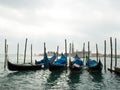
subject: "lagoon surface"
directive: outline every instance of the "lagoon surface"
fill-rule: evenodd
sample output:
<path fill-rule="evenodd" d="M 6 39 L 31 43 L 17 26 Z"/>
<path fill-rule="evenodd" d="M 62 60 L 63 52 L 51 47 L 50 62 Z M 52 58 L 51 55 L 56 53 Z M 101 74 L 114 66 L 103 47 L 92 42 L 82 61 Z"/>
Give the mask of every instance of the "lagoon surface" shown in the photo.
<path fill-rule="evenodd" d="M 49 70 L 45 70 L 29 71 L 19 72 L 15 71 L 15 72 L 7 70 L 9 69 L 4 70 L 4 55 L 0 55 L 0 90 L 120 90 L 120 75 L 114 73 L 110 73 L 108 70 L 104 71 L 104 67 L 103 65 L 103 69 L 101 73 L 89 73 L 86 69 L 85 67 L 84 67 L 82 72 L 78 73 L 71 73 L 69 70 L 69 69 L 63 71 L 57 72 L 50 72 Z M 16 55 L 9 55 L 9 59 L 11 62 L 16 63 Z M 38 60 L 42 58 L 41 56 L 34 56 L 33 59 L 33 63 L 36 58 Z M 110 58 L 107 58 L 107 68 L 109 67 L 110 63 Z M 20 56 L 19 64 L 23 62 L 23 56 Z M 27 61 L 25 62 L 29 62 L 30 61 L 30 57 L 28 55 L 27 57 Z M 120 66 L 120 59 L 118 59 L 118 66 Z M 104 62 L 102 57 L 101 56 L 101 61 Z M 114 58 L 113 59 L 114 61 Z"/>

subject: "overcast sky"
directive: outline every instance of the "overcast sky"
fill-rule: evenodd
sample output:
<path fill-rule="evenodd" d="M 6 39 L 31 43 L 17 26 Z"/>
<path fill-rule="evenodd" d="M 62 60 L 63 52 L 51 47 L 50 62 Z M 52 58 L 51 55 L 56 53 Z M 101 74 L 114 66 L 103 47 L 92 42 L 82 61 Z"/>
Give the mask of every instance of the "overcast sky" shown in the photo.
<path fill-rule="evenodd" d="M 92 52 L 96 51 L 95 50 L 95 44 L 98 43 L 99 50 L 102 54 L 103 50 L 104 40 L 107 40 L 107 48 L 109 51 L 109 37 L 113 37 L 113 42 L 115 37 L 116 39 L 117 37 L 118 45 L 118 49 L 120 50 L 119 46 L 120 44 L 120 0 L 0 0 L 0 50 L 1 48 L 0 53 L 4 53 L 4 39 L 6 38 L 8 41 L 9 49 L 9 53 L 16 53 L 17 44 L 19 41 L 20 47 L 20 52 L 22 53 L 24 49 L 25 38 L 28 38 L 28 48 L 26 49 L 30 50 L 30 45 L 32 42 L 33 46 L 33 52 L 35 53 L 39 53 L 43 52 L 43 43 L 46 42 L 47 46 L 47 51 L 54 51 L 56 50 L 56 46 L 59 45 L 60 47 L 60 51 L 64 52 L 64 39 L 67 39 L 68 43 L 73 42 L 75 47 L 75 50 L 82 50 L 83 44 L 85 42 L 87 46 L 87 42 L 90 41 L 91 49 Z"/>

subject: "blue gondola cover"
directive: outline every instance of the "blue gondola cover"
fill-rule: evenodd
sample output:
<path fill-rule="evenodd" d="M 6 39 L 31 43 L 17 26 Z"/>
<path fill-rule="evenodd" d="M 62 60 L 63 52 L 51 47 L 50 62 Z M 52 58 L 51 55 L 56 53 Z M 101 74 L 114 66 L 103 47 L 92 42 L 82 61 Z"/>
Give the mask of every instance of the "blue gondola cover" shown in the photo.
<path fill-rule="evenodd" d="M 65 55 L 61 54 L 61 55 L 60 59 L 57 60 L 53 63 L 57 65 L 62 64 L 66 64 L 67 60 Z"/>

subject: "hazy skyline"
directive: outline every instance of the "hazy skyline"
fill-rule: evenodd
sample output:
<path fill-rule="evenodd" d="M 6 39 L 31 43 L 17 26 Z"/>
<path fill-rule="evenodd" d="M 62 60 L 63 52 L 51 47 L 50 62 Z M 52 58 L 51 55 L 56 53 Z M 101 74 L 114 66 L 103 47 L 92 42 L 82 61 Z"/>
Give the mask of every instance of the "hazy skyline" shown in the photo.
<path fill-rule="evenodd" d="M 43 51 L 43 43 L 46 42 L 47 46 L 47 51 L 55 51 L 58 44 L 60 47 L 60 51 L 64 53 L 64 40 L 67 39 L 68 43 L 73 42 L 75 47 L 75 50 L 82 50 L 84 41 L 87 44 L 88 41 L 90 41 L 91 52 L 95 52 L 96 46 L 95 48 L 96 43 L 98 43 L 99 51 L 103 54 L 103 50 L 104 40 L 107 40 L 107 51 L 109 51 L 109 38 L 112 37 L 114 42 L 114 38 L 117 38 L 118 44 L 118 53 L 120 49 L 120 18 L 120 4 L 119 6 L 120 1 L 118 0 L 0 0 L 0 53 L 4 53 L 4 39 L 6 38 L 8 41 L 9 49 L 9 53 L 16 53 L 17 45 L 18 41 L 20 45 L 20 53 L 24 52 L 24 47 L 25 39 L 28 38 L 28 46 L 27 50 L 29 51 L 30 49 L 30 45 L 32 42 L 33 46 L 33 52 L 36 53 L 42 53 Z M 86 45 L 86 49 L 87 51 L 87 47 Z"/>

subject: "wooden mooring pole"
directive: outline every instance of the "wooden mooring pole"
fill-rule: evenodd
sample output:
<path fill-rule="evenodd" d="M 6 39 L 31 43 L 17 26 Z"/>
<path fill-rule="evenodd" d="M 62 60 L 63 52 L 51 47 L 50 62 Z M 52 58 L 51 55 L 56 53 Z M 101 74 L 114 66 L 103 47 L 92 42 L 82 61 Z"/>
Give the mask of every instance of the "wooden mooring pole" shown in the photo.
<path fill-rule="evenodd" d="M 69 67 L 71 64 L 71 42 L 69 45 Z"/>
<path fill-rule="evenodd" d="M 7 58 L 7 39 L 5 39 L 5 55 L 4 66 L 4 70 L 6 70 Z"/>
<path fill-rule="evenodd" d="M 111 53 L 111 59 L 110 68 L 112 71 L 112 65 L 113 53 L 112 42 L 112 37 L 110 37 L 110 41 Z"/>
<path fill-rule="evenodd" d="M 98 62 L 98 45 L 96 43 L 96 58 Z"/>
<path fill-rule="evenodd" d="M 88 61 L 90 58 L 90 42 L 88 40 Z"/>
<path fill-rule="evenodd" d="M 46 47 L 46 43 L 44 41 L 44 57 L 45 59 Z"/>
<path fill-rule="evenodd" d="M 19 57 L 19 42 L 17 45 L 17 63 L 18 65 Z"/>
<path fill-rule="evenodd" d="M 25 63 L 26 58 L 26 54 L 27 44 L 27 39 L 26 37 L 25 45 L 24 56 L 24 65 Z"/>
<path fill-rule="evenodd" d="M 8 43 L 6 49 L 6 55 L 8 60 Z"/>
<path fill-rule="evenodd" d="M 65 38 L 65 55 L 67 58 L 67 40 Z"/>
<path fill-rule="evenodd" d="M 83 64 L 85 60 L 85 43 L 83 43 Z"/>
<path fill-rule="evenodd" d="M 33 64 L 32 59 L 32 43 L 31 46 L 31 64 Z"/>
<path fill-rule="evenodd" d="M 67 60 L 67 41 L 67 40 L 65 38 L 65 54 Z M 66 62 L 66 68 L 67 66 L 67 61 Z"/>
<path fill-rule="evenodd" d="M 115 67 L 117 67 L 117 39 L 115 37 Z"/>
<path fill-rule="evenodd" d="M 44 41 L 44 70 L 46 67 L 46 61 L 45 57 L 46 51 L 46 43 Z"/>
<path fill-rule="evenodd" d="M 72 55 L 74 52 L 74 43 L 72 43 Z"/>
<path fill-rule="evenodd" d="M 104 69 L 106 72 L 106 40 L 104 40 Z"/>
<path fill-rule="evenodd" d="M 59 46 L 57 46 L 57 58 L 58 60 L 59 50 Z"/>

